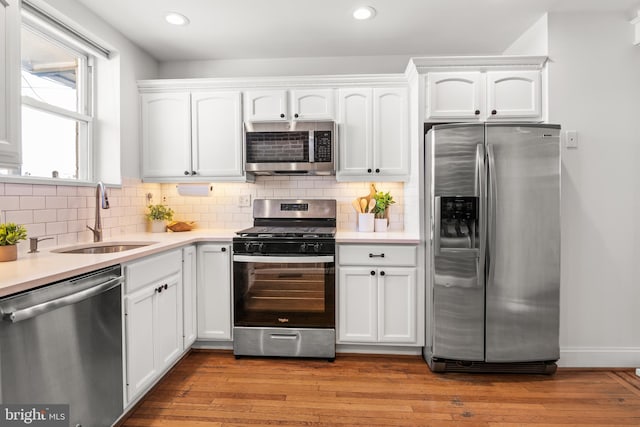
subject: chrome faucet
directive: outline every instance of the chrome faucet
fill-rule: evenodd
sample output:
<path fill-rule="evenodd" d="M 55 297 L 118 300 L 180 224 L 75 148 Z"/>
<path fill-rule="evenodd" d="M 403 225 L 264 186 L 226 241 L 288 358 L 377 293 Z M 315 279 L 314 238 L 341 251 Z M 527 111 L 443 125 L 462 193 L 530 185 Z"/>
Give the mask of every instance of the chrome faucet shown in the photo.
<path fill-rule="evenodd" d="M 96 187 L 96 196 L 95 219 L 95 223 L 93 228 L 88 225 L 87 224 L 87 228 L 93 232 L 94 242 L 102 242 L 102 229 L 101 220 L 100 209 L 109 209 L 109 203 L 104 184 L 100 180 Z"/>

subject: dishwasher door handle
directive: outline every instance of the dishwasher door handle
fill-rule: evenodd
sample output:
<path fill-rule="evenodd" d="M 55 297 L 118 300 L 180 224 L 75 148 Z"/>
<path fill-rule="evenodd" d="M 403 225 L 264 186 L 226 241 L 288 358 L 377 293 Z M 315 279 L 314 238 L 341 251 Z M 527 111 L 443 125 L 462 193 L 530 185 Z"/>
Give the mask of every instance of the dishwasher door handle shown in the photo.
<path fill-rule="evenodd" d="M 76 293 L 71 294 L 66 296 L 51 300 L 12 312 L 3 314 L 3 320 L 14 323 L 32 318 L 58 308 L 73 304 L 79 302 L 107 291 L 121 284 L 123 280 L 123 277 L 118 277 Z"/>

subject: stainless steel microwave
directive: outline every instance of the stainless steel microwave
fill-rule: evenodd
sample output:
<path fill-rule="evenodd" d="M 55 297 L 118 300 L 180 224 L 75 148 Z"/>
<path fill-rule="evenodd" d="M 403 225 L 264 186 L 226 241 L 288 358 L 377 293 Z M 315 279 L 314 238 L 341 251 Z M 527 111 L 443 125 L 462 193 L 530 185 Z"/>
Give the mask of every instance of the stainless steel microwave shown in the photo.
<path fill-rule="evenodd" d="M 245 170 L 256 175 L 335 175 L 335 145 L 337 129 L 336 123 L 332 121 L 312 122 L 297 122 L 267 122 L 255 123 L 245 122 Z"/>

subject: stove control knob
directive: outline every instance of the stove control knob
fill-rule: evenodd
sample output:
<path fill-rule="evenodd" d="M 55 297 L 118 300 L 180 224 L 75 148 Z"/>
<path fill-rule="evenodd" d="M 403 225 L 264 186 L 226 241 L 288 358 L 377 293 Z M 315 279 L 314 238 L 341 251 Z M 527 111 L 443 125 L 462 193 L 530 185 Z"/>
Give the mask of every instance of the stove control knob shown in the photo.
<path fill-rule="evenodd" d="M 299 251 L 301 253 L 305 253 L 307 250 L 307 245 L 306 243 L 302 243 L 300 246 Z"/>
<path fill-rule="evenodd" d="M 251 253 L 252 251 L 252 246 L 253 246 L 251 242 L 245 242 L 244 244 L 245 250 L 247 253 Z"/>
<path fill-rule="evenodd" d="M 266 249 L 264 243 L 263 244 L 262 242 L 258 244 L 257 251 L 261 253 L 265 253 Z"/>
<path fill-rule="evenodd" d="M 318 253 L 320 251 L 321 245 L 320 243 L 315 243 L 313 246 L 313 248 L 314 252 Z"/>

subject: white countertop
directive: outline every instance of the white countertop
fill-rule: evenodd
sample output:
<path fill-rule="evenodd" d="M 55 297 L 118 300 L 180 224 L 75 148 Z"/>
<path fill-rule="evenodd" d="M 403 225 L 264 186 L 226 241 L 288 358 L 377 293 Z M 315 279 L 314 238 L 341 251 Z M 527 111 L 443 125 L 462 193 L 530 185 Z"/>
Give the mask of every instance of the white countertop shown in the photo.
<path fill-rule="evenodd" d="M 156 242 L 150 245 L 139 248 L 111 254 L 64 254 L 52 252 L 55 248 L 41 249 L 38 253 L 30 254 L 23 250 L 19 253 L 17 261 L 7 262 L 0 262 L 0 297 L 24 291 L 101 268 L 130 261 L 135 259 L 198 242 L 231 242 L 236 230 L 221 230 L 209 229 L 175 233 L 140 233 L 123 235 L 113 239 L 105 240 L 104 243 L 147 242 Z M 421 242 L 419 236 L 408 233 L 398 232 L 366 233 L 351 231 L 338 231 L 336 235 L 336 243 L 392 243 L 417 244 Z M 78 245 L 64 245 L 69 247 Z"/>

